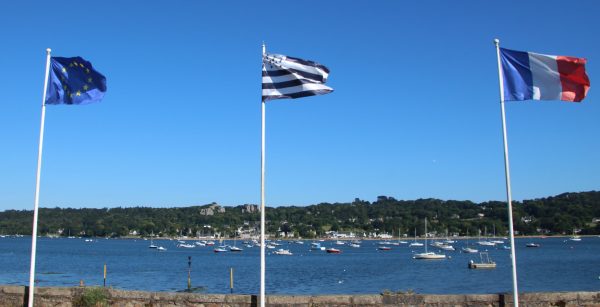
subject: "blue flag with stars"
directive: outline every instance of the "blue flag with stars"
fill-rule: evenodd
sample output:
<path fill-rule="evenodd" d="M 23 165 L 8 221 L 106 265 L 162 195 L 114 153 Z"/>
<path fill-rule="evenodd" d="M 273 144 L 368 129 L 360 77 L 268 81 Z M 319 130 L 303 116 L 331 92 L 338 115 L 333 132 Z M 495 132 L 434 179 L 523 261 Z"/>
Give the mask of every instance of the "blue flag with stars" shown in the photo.
<path fill-rule="evenodd" d="M 66 57 L 51 57 L 51 69 L 49 73 L 49 80 L 46 96 L 45 104 L 85 104 L 99 101 L 103 98 L 106 91 L 106 78 L 92 67 L 91 63 L 80 57 L 64 58 Z"/>

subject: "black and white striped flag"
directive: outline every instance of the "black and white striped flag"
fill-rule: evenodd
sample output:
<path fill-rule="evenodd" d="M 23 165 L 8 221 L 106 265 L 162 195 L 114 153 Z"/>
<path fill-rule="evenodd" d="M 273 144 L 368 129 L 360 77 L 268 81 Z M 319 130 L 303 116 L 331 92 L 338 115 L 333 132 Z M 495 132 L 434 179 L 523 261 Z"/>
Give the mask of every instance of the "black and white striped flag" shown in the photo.
<path fill-rule="evenodd" d="M 278 99 L 291 98 L 293 99 L 303 97 L 331 93 L 333 89 L 325 85 L 329 72 L 328 68 L 318 63 L 287 56 L 274 54 L 266 54 L 263 56 L 262 79 L 262 97 L 263 101 Z"/>

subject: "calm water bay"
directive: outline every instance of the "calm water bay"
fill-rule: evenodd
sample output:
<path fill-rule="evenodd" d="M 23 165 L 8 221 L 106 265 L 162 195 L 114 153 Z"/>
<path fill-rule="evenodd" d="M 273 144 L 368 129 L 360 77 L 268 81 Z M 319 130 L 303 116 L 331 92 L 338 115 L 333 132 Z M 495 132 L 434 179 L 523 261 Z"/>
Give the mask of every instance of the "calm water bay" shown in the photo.
<path fill-rule="evenodd" d="M 427 261 L 412 259 L 412 252 L 422 252 L 423 248 L 412 248 L 405 245 L 395 246 L 389 251 L 377 251 L 377 241 L 363 241 L 360 248 L 335 245 L 343 254 L 333 254 L 309 250 L 310 241 L 300 244 L 283 241 L 281 247 L 292 250 L 293 256 L 282 256 L 271 254 L 272 250 L 267 250 L 267 294 L 368 294 L 379 293 L 386 289 L 397 291 L 414 291 L 420 293 L 496 293 L 512 291 L 509 250 L 488 248 L 489 255 L 498 264 L 494 270 L 469 270 L 466 265 L 470 259 L 478 260 L 479 254 L 465 254 L 458 251 L 444 253 L 451 258 L 445 260 Z M 259 290 L 259 247 L 246 248 L 240 253 L 213 253 L 213 247 L 177 248 L 176 241 L 154 240 L 154 244 L 166 247 L 167 251 L 161 252 L 148 248 L 150 241 L 126 239 L 94 239 L 92 243 L 81 239 L 60 239 L 38 238 L 36 279 L 39 286 L 77 286 L 82 279 L 88 285 L 102 285 L 104 263 L 108 269 L 107 285 L 121 289 L 158 291 L 178 291 L 187 288 L 188 256 L 192 256 L 191 275 L 193 287 L 201 287 L 204 293 L 229 293 L 229 269 L 234 268 L 235 293 L 257 294 Z M 554 291 L 600 291 L 600 237 L 586 237 L 580 242 L 567 241 L 563 238 L 516 239 L 519 280 L 519 290 L 525 292 Z M 31 237 L 17 238 L 0 238 L 0 285 L 28 285 Z M 527 242 L 541 243 L 540 248 L 525 248 Z M 467 241 L 459 240 L 454 246 L 459 250 Z M 322 242 L 324 247 L 334 246 L 334 242 Z"/>

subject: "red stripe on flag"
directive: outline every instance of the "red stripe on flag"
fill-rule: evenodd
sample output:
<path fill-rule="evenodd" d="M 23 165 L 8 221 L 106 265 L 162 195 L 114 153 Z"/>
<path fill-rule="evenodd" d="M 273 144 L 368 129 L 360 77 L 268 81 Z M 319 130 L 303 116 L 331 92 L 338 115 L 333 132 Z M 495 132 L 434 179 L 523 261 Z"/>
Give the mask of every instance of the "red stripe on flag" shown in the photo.
<path fill-rule="evenodd" d="M 590 82 L 585 70 L 586 59 L 564 56 L 557 56 L 557 66 L 562 87 L 562 95 L 561 100 L 579 102 L 585 98 L 590 86 Z"/>

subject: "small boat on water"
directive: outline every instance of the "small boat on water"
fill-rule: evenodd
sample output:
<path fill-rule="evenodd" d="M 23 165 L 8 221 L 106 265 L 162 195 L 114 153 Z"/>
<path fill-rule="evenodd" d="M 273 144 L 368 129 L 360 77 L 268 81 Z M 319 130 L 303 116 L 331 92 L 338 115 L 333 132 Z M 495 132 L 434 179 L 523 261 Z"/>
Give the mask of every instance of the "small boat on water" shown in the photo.
<path fill-rule="evenodd" d="M 167 249 L 161 246 L 158 246 L 157 249 L 159 251 L 166 251 Z"/>
<path fill-rule="evenodd" d="M 445 243 L 439 242 L 433 242 L 431 246 L 444 250 L 449 251 L 453 251 L 456 249 L 453 246 Z"/>
<path fill-rule="evenodd" d="M 222 247 L 218 247 L 213 250 L 215 252 L 213 253 L 218 253 L 227 252 L 227 249 L 226 249 Z"/>
<path fill-rule="evenodd" d="M 325 250 L 325 247 L 322 247 L 320 243 L 316 242 L 312 242 L 310 245 L 310 250 Z"/>
<path fill-rule="evenodd" d="M 415 259 L 426 260 L 438 260 L 445 259 L 446 255 L 442 254 L 438 254 L 433 252 L 428 252 L 427 249 L 427 220 L 425 217 L 425 224 L 424 222 L 425 232 L 425 242 L 424 246 L 425 248 L 425 252 L 423 253 L 418 253 L 414 254 L 413 258 Z"/>
<path fill-rule="evenodd" d="M 294 255 L 289 251 L 291 250 L 285 249 L 278 249 L 273 252 L 273 253 L 277 255 Z"/>
<path fill-rule="evenodd" d="M 483 246 L 490 246 L 492 247 L 496 245 L 497 244 L 493 242 L 488 240 L 481 240 L 481 232 L 479 229 L 479 241 L 477 243 L 478 245 Z M 485 227 L 485 235 L 483 236 L 487 237 L 487 227 Z"/>
<path fill-rule="evenodd" d="M 196 246 L 192 244 L 182 243 L 180 244 L 178 244 L 177 247 L 182 248 L 193 248 Z"/>
<path fill-rule="evenodd" d="M 150 249 L 154 249 L 158 248 L 158 246 L 153 244 L 153 240 L 151 237 L 151 244 L 149 246 Z"/>
<path fill-rule="evenodd" d="M 360 248 L 360 244 L 354 243 L 350 243 L 349 246 L 355 248 Z"/>
<path fill-rule="evenodd" d="M 410 242 L 409 247 L 420 247 L 424 246 L 424 244 L 419 242 L 417 242 L 417 231 L 415 227 L 414 240 L 415 241 L 411 243 Z"/>
<path fill-rule="evenodd" d="M 540 247 L 540 244 L 536 243 L 528 243 L 527 242 L 526 247 L 531 247 L 533 248 Z"/>
<path fill-rule="evenodd" d="M 575 228 L 573 231 L 573 235 L 567 240 L 574 241 L 578 242 L 582 240 L 580 236 L 576 234 Z"/>
<path fill-rule="evenodd" d="M 444 259 L 447 257 L 445 255 L 441 254 L 437 254 L 433 252 L 427 252 L 423 253 L 418 253 L 413 256 L 414 259 L 427 260 L 439 260 Z"/>
<path fill-rule="evenodd" d="M 239 252 L 243 251 L 243 249 L 236 246 L 230 246 L 229 249 L 231 252 Z"/>
<path fill-rule="evenodd" d="M 464 253 L 476 253 L 480 252 L 476 249 L 468 247 L 465 247 L 460 250 Z"/>
<path fill-rule="evenodd" d="M 341 252 L 341 250 L 334 248 L 327 248 L 326 251 L 327 253 L 336 254 L 340 254 Z"/>
<path fill-rule="evenodd" d="M 489 257 L 489 254 L 486 252 L 481 252 L 480 255 L 480 262 L 475 262 L 472 260 L 469 261 L 468 266 L 469 269 L 495 269 L 496 267 L 496 263 L 492 261 Z"/>
<path fill-rule="evenodd" d="M 391 247 L 385 246 L 380 246 L 379 245 L 378 250 L 388 251 L 391 250 Z"/>

